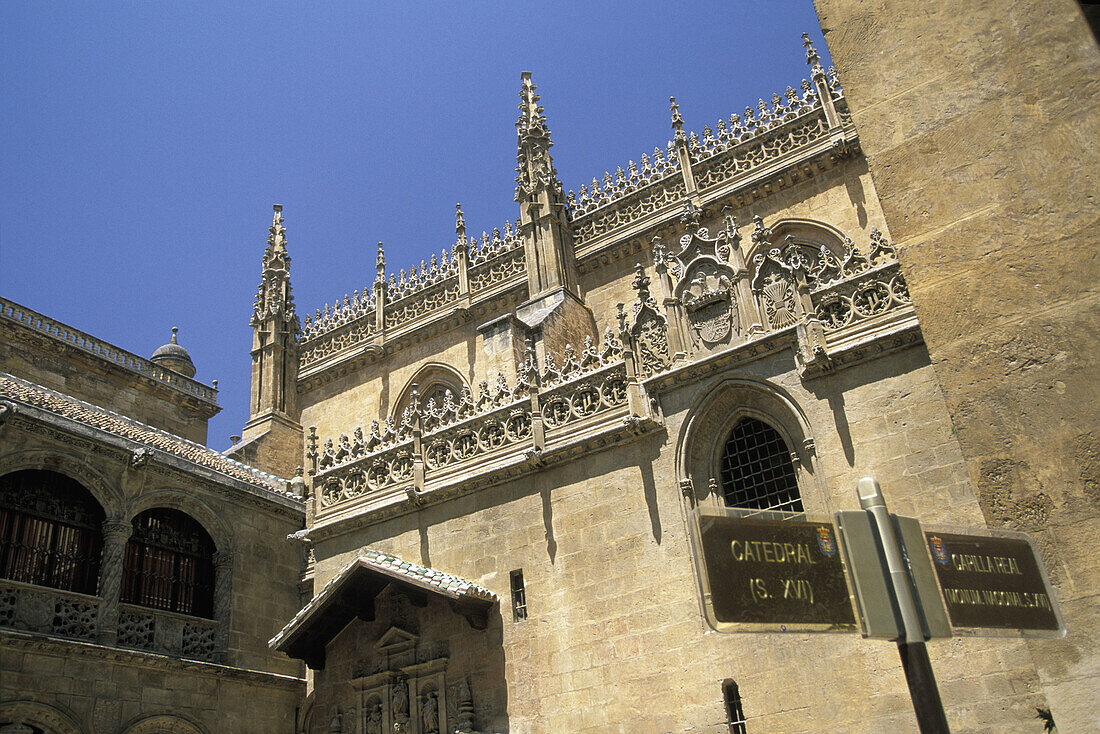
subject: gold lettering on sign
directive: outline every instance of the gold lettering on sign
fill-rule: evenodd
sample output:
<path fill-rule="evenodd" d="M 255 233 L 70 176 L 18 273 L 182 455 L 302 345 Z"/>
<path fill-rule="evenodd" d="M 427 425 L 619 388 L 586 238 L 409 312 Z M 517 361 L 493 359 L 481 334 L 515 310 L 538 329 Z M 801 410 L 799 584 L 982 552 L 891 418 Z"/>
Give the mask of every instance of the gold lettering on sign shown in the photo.
<path fill-rule="evenodd" d="M 810 553 L 809 544 L 760 541 L 748 541 L 737 539 L 731 542 L 731 552 L 736 561 L 747 562 L 788 563 L 810 565 L 815 565 Z"/>
<path fill-rule="evenodd" d="M 960 554 L 951 554 L 951 563 L 956 570 L 980 573 L 994 573 L 1006 575 L 1023 575 L 1015 559 L 1010 557 L 1002 557 L 982 555 Z"/>

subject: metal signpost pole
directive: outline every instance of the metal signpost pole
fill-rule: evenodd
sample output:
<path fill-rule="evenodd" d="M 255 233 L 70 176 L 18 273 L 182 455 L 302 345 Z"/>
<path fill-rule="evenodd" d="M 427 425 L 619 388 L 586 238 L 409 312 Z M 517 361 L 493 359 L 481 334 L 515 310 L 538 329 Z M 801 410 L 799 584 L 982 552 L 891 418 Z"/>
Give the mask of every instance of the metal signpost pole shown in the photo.
<path fill-rule="evenodd" d="M 897 644 L 921 734 L 948 734 L 949 729 L 925 644 L 921 621 L 894 525 L 878 483 L 874 478 L 866 477 L 858 481 L 857 490 L 862 508 L 870 514 L 878 533 L 894 593 L 903 622 L 903 633 Z"/>

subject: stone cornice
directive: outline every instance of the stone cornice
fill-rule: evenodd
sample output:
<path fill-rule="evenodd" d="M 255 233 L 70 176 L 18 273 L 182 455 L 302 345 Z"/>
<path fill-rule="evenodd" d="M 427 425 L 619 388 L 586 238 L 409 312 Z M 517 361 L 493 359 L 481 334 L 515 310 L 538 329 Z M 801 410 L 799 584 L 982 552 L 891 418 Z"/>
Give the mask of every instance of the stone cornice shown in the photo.
<path fill-rule="evenodd" d="M 38 634 L 0 628 L 0 646 L 18 650 L 68 657 L 76 656 L 105 662 L 177 673 L 193 674 L 290 690 L 304 690 L 305 679 L 293 676 L 220 664 L 171 657 L 166 655 L 107 646 L 94 643 L 60 639 Z"/>

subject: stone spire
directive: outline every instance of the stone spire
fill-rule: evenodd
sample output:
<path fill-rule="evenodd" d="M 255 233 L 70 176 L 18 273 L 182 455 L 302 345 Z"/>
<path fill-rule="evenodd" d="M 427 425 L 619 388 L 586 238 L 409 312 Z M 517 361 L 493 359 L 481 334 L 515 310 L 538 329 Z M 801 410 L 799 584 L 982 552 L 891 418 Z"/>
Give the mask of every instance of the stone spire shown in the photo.
<path fill-rule="evenodd" d="M 572 236 L 567 214 L 565 200 L 549 150 L 552 144 L 545 117 L 529 71 L 521 74 L 520 115 L 516 124 L 518 143 L 515 199 L 520 205 L 519 232 L 523 238 L 526 254 L 530 298 L 535 299 L 554 291 L 564 289 L 576 294 L 576 280 Z"/>
<path fill-rule="evenodd" d="M 299 319 L 295 312 L 289 275 L 290 257 L 287 251 L 281 205 L 276 204 L 262 261 L 262 279 L 256 298 L 250 324 L 253 328 L 250 417 L 242 433 L 244 440 L 227 451 L 227 455 L 283 477 L 292 477 L 301 453 L 302 434 L 296 400 L 297 391 Z"/>
<path fill-rule="evenodd" d="M 526 71 L 522 73 L 520 115 L 517 124 L 518 144 L 515 200 L 521 203 L 533 200 L 541 190 L 547 190 L 560 201 L 562 197 L 561 186 L 549 152 L 552 142 L 543 109 L 538 103 L 540 96 L 535 93 L 536 86 L 531 82 L 531 73 Z"/>
<path fill-rule="evenodd" d="M 285 228 L 283 225 L 282 206 L 277 204 L 273 206 L 274 213 L 262 262 L 262 279 L 255 299 L 253 316 L 249 324 L 255 327 L 266 319 L 277 316 L 293 326 L 295 335 L 299 329 L 299 323 L 295 311 L 289 275 L 290 257 L 286 248 Z"/>

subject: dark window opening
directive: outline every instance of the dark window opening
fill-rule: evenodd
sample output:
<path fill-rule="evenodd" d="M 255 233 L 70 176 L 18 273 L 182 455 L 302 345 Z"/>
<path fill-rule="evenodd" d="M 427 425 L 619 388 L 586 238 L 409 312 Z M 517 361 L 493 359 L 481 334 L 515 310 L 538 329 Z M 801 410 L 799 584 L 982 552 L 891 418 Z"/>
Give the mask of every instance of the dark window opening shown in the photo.
<path fill-rule="evenodd" d="M 735 426 L 727 440 L 722 454 L 720 474 L 725 504 L 732 507 L 766 510 L 802 511 L 803 507 L 798 488 L 796 474 L 790 452 L 781 435 L 773 428 L 762 421 L 751 418 L 743 418 Z"/>
<path fill-rule="evenodd" d="M 512 605 L 514 621 L 520 621 L 527 618 L 527 610 L 525 594 L 525 589 L 522 570 L 516 570 L 511 572 L 511 591 Z"/>
<path fill-rule="evenodd" d="M 727 720 L 730 734 L 747 734 L 747 728 L 738 686 L 733 680 L 727 679 L 722 685 Z"/>
<path fill-rule="evenodd" d="M 102 545 L 103 510 L 87 490 L 77 482 L 59 473 L 43 470 L 22 470 L 0 477 L 0 578 L 92 595 L 96 594 Z"/>
<path fill-rule="evenodd" d="M 133 534 L 127 545 L 124 560 L 121 602 L 200 617 L 213 618 L 214 557 L 215 547 L 213 541 L 199 523 L 184 513 L 173 509 L 157 508 L 140 513 L 133 521 Z"/>

